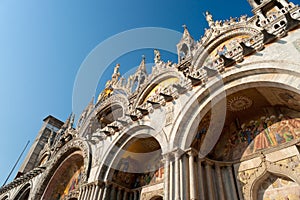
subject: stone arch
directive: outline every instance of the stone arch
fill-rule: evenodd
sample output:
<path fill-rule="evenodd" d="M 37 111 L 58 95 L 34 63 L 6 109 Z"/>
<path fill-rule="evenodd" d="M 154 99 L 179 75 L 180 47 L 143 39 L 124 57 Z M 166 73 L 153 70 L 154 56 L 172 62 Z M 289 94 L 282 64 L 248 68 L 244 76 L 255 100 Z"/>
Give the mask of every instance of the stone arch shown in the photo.
<path fill-rule="evenodd" d="M 84 137 L 88 134 L 91 134 L 91 131 L 94 132 L 99 128 L 100 128 L 100 123 L 99 123 L 97 118 L 101 112 L 103 112 L 107 109 L 108 109 L 112 106 L 118 106 L 122 108 L 122 114 L 124 117 L 125 113 L 128 113 L 128 108 L 129 102 L 127 97 L 125 94 L 117 93 L 118 94 L 114 94 L 104 101 L 100 103 L 96 103 L 95 107 L 91 113 L 87 118 L 81 126 L 84 129 L 80 130 L 80 136 Z M 118 116 L 114 117 L 117 118 Z"/>
<path fill-rule="evenodd" d="M 269 174 L 273 174 L 277 176 L 286 177 L 292 180 L 299 185 L 300 185 L 300 178 L 296 172 L 288 166 L 284 166 L 273 163 L 271 163 L 267 161 L 263 161 L 263 165 L 261 165 L 258 169 L 249 179 L 247 183 L 244 187 L 245 191 L 245 199 L 253 200 L 257 200 L 257 188 L 263 178 L 268 176 Z"/>
<path fill-rule="evenodd" d="M 172 148 L 178 147 L 182 149 L 188 149 L 196 133 L 196 127 L 203 117 L 209 110 L 209 104 L 212 99 L 219 101 L 222 97 L 221 93 L 225 91 L 229 94 L 244 89 L 258 86 L 277 87 L 289 90 L 294 92 L 299 93 L 299 87 L 296 83 L 300 81 L 299 76 L 299 72 L 297 71 L 298 65 L 291 63 L 287 63 L 284 69 L 279 65 L 281 62 L 266 61 L 265 63 L 253 63 L 242 66 L 241 68 L 232 70 L 223 74 L 222 80 L 217 78 L 208 83 L 207 88 L 197 88 L 186 103 L 185 103 L 181 113 L 176 117 L 175 122 L 172 128 L 171 142 Z M 218 81 L 223 82 L 218 88 L 217 85 Z M 206 154 L 212 149 L 208 149 L 203 153 Z M 211 146 L 215 146 L 211 142 L 207 142 Z M 215 88 L 209 92 L 209 87 Z"/>
<path fill-rule="evenodd" d="M 198 49 L 198 52 L 196 52 L 191 63 L 197 68 L 199 68 L 204 64 L 205 60 L 210 54 L 215 49 L 224 42 L 234 38 L 238 36 L 243 36 L 241 35 L 249 36 L 249 38 L 256 36 L 261 35 L 260 37 L 263 37 L 262 33 L 257 29 L 256 28 L 243 25 L 237 25 L 237 26 L 229 30 L 222 32 L 218 35 L 215 37 L 210 39 L 209 43 L 208 43 L 205 47 L 204 51 L 203 48 Z"/>
<path fill-rule="evenodd" d="M 83 183 L 87 182 L 88 180 L 91 164 L 91 157 L 90 148 L 87 142 L 79 138 L 71 141 L 66 144 L 51 158 L 50 157 L 50 162 L 39 182 L 39 186 L 36 190 L 33 196 L 35 200 L 36 199 L 40 199 L 44 193 L 46 188 L 52 177 L 55 173 L 59 167 L 62 162 L 66 159 L 73 153 L 76 152 L 80 152 L 82 153 L 83 161 L 83 167 L 84 167 L 81 178 Z"/>
<path fill-rule="evenodd" d="M 181 74 L 176 71 L 171 69 L 171 68 L 166 69 L 168 70 L 163 70 L 156 76 L 147 81 L 146 85 L 144 87 L 140 93 L 140 94 L 137 98 L 137 100 L 135 106 L 137 106 L 143 103 L 148 94 L 150 93 L 153 88 L 163 81 L 167 80 L 171 78 L 177 78 L 180 80 L 183 78 Z"/>
<path fill-rule="evenodd" d="M 95 108 L 94 115 L 97 118 L 102 117 L 99 115 L 104 115 L 107 111 L 111 111 L 112 112 L 115 110 L 116 113 L 112 113 L 112 119 L 108 120 L 111 121 L 112 121 L 124 116 L 126 112 L 127 114 L 128 112 L 128 108 L 129 102 L 126 96 L 122 94 L 115 94 L 110 97 L 110 98 L 103 102 L 97 107 Z"/>
<path fill-rule="evenodd" d="M 112 176 L 109 169 L 114 167 L 114 165 L 117 165 L 116 161 L 117 155 L 121 152 L 123 147 L 132 139 L 140 136 L 145 135 L 149 137 L 152 137 L 157 140 L 161 148 L 162 147 L 167 147 L 167 138 L 164 132 L 157 132 L 150 124 L 144 123 L 138 123 L 140 124 L 135 124 L 122 131 L 118 137 L 110 144 L 106 144 L 110 148 L 105 151 L 102 161 L 103 160 L 98 170 L 96 177 L 101 180 L 106 181 Z M 168 150 L 163 148 L 162 149 L 162 154 L 166 152 Z"/>
<path fill-rule="evenodd" d="M 127 106 L 129 103 L 127 96 L 123 94 L 119 93 L 115 94 L 113 94 L 110 98 L 102 102 L 101 103 L 101 104 L 96 105 L 95 111 L 94 112 L 98 113 L 102 111 L 104 109 L 113 104 L 117 104 L 121 106 L 123 108 L 123 112 L 126 113 L 127 109 L 128 109 Z"/>
<path fill-rule="evenodd" d="M 16 195 L 13 199 L 16 200 L 27 200 L 29 197 L 31 188 L 31 184 L 30 183 L 26 183 L 26 184 L 22 186 L 20 190 L 18 191 Z"/>
<path fill-rule="evenodd" d="M 178 49 L 177 51 L 179 59 L 179 61 L 186 59 L 189 55 L 190 57 L 191 52 L 191 48 L 190 45 L 189 45 L 185 42 L 181 43 L 180 43 L 177 48 Z"/>

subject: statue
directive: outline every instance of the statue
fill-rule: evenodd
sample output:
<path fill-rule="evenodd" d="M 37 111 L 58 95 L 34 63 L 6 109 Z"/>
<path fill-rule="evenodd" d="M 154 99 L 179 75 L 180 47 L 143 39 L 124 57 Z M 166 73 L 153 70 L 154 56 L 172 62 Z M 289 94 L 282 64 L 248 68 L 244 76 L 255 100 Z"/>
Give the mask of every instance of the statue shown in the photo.
<path fill-rule="evenodd" d="M 230 17 L 230 24 L 234 24 L 236 22 L 236 18 Z"/>
<path fill-rule="evenodd" d="M 161 62 L 161 58 L 159 50 L 155 49 L 154 48 L 154 53 L 155 57 L 154 58 L 155 64 L 157 64 Z"/>
<path fill-rule="evenodd" d="M 214 23 L 213 18 L 210 12 L 206 11 L 205 14 L 206 20 L 211 28 L 212 25 L 213 26 Z"/>
<path fill-rule="evenodd" d="M 114 69 L 114 71 L 112 75 L 112 77 L 111 84 L 114 85 L 116 84 L 120 76 L 119 67 L 120 69 L 120 64 L 117 64 Z"/>

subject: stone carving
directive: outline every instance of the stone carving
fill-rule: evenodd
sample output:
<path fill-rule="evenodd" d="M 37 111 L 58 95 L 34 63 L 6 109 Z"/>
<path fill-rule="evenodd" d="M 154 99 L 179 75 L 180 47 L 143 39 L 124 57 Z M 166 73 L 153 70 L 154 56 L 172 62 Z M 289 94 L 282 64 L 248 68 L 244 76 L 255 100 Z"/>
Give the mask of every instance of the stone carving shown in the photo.
<path fill-rule="evenodd" d="M 155 64 L 157 64 L 161 62 L 161 58 L 160 51 L 156 49 L 154 51 L 154 56 L 155 54 L 154 58 Z"/>
<path fill-rule="evenodd" d="M 112 78 L 110 83 L 113 85 L 115 85 L 118 81 L 120 76 L 119 67 L 120 69 L 120 64 L 117 64 L 114 69 L 114 71 L 112 75 Z"/>
<path fill-rule="evenodd" d="M 174 112 L 174 107 L 172 104 L 168 106 L 166 106 L 166 111 L 165 111 L 166 113 L 165 126 L 172 124 L 173 120 Z"/>
<path fill-rule="evenodd" d="M 206 11 L 205 14 L 206 20 L 208 23 L 211 28 L 214 24 L 213 18 L 210 12 L 208 11 Z"/>
<path fill-rule="evenodd" d="M 247 173 L 251 174 L 245 179 L 242 174 L 246 173 L 244 172 L 240 172 L 239 175 L 240 180 L 239 178 L 240 183 L 242 183 L 242 187 L 243 195 L 245 199 L 251 199 L 256 198 L 252 195 L 257 195 L 257 191 L 253 191 L 258 181 L 261 177 L 266 176 L 269 174 L 275 174 L 280 175 L 284 177 L 287 177 L 293 180 L 299 185 L 300 183 L 300 179 L 298 175 L 297 171 L 282 163 L 290 162 L 289 161 L 289 159 L 282 160 L 274 163 L 266 160 L 267 159 L 262 159 L 262 164 L 260 165 L 256 168 L 249 170 L 250 172 L 251 173 L 247 172 Z"/>
<path fill-rule="evenodd" d="M 45 190 L 48 183 L 55 171 L 63 160 L 67 157 L 72 153 L 79 150 L 83 153 L 82 154 L 84 162 L 83 170 L 81 176 L 81 183 L 83 184 L 87 182 L 90 169 L 91 158 L 90 153 L 90 148 L 87 142 L 86 142 L 81 139 L 74 139 L 61 148 L 49 162 L 50 162 L 47 167 L 47 168 L 43 174 L 39 181 L 39 187 L 35 190 L 33 195 L 34 199 L 41 199 L 41 196 Z"/>
<path fill-rule="evenodd" d="M 236 112 L 248 109 L 249 108 L 252 106 L 253 102 L 249 97 L 243 96 L 238 96 L 236 97 L 235 97 L 229 100 L 228 105 L 227 103 L 228 110 L 233 111 L 231 112 Z"/>

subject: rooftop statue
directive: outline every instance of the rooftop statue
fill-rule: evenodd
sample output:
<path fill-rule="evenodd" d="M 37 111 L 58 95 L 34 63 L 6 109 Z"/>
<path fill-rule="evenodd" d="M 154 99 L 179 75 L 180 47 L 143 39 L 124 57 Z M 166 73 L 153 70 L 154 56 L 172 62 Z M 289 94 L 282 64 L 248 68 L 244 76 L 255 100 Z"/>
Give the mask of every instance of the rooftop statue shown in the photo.
<path fill-rule="evenodd" d="M 211 28 L 214 24 L 213 18 L 210 12 L 208 11 L 206 11 L 205 14 L 206 20 L 208 23 Z"/>
<path fill-rule="evenodd" d="M 112 77 L 111 84 L 114 85 L 116 84 L 120 76 L 119 67 L 120 69 L 120 64 L 117 64 L 114 69 L 114 71 L 112 75 Z"/>
<path fill-rule="evenodd" d="M 155 57 L 154 58 L 155 64 L 160 63 L 161 59 L 161 58 L 159 50 L 155 49 L 154 48 L 154 53 Z"/>

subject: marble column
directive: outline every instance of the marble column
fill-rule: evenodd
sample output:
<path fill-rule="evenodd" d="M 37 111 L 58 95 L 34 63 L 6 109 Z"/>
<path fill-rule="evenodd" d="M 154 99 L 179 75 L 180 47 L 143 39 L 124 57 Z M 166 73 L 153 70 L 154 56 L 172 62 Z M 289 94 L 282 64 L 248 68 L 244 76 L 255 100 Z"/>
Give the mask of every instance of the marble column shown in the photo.
<path fill-rule="evenodd" d="M 87 192 L 87 190 L 86 186 L 83 186 L 83 192 L 81 198 L 83 200 L 84 200 L 84 198 Z"/>
<path fill-rule="evenodd" d="M 189 151 L 191 152 L 188 152 L 189 158 L 189 177 L 190 185 L 189 183 L 190 187 L 190 200 L 196 200 L 197 198 L 196 180 L 195 177 L 196 179 L 195 175 L 196 176 L 194 163 L 195 153 L 193 151 Z"/>
<path fill-rule="evenodd" d="M 173 199 L 177 200 L 180 200 L 180 181 L 181 183 L 180 176 L 180 152 L 178 151 L 175 152 L 174 169 L 174 179 L 175 189 L 174 187 L 175 191 L 174 190 L 175 194 L 175 198 Z"/>
<path fill-rule="evenodd" d="M 204 177 L 203 173 L 202 164 L 203 160 L 202 162 L 199 158 L 199 161 L 197 162 L 198 170 L 198 179 L 199 195 L 199 199 L 201 200 L 205 200 L 205 196 L 204 181 Z"/>
<path fill-rule="evenodd" d="M 137 191 L 134 191 L 134 193 L 133 200 L 138 200 L 137 197 L 138 199 L 137 195 Z"/>
<path fill-rule="evenodd" d="M 93 190 L 91 198 L 92 196 L 92 198 L 90 199 L 95 200 L 99 189 L 99 187 L 98 183 L 94 183 L 94 189 Z"/>
<path fill-rule="evenodd" d="M 170 157 L 167 153 L 165 156 L 164 154 L 164 198 L 165 200 L 169 200 L 169 169 Z"/>
<path fill-rule="evenodd" d="M 99 188 L 98 192 L 95 197 L 97 197 L 94 199 L 98 200 L 102 200 L 103 198 L 103 193 L 105 186 L 106 185 L 101 185 L 103 184 L 99 185 L 99 187 L 97 188 Z"/>
<path fill-rule="evenodd" d="M 117 196 L 116 194 L 117 190 L 116 192 L 117 188 L 115 185 L 110 186 L 112 187 L 111 190 L 110 194 L 110 198 L 111 200 L 115 200 Z"/>
<path fill-rule="evenodd" d="M 129 196 L 129 200 L 133 200 L 133 192 L 130 192 Z"/>
<path fill-rule="evenodd" d="M 83 187 L 81 187 L 80 190 L 79 200 L 83 200 L 84 195 L 85 191 L 85 188 Z"/>
<path fill-rule="evenodd" d="M 227 166 L 227 170 L 229 174 L 230 180 L 232 191 L 232 199 L 234 200 L 238 200 L 238 199 L 236 191 L 235 181 L 233 175 L 232 167 L 231 166 Z"/>
<path fill-rule="evenodd" d="M 126 190 L 124 190 L 123 196 L 123 200 L 127 200 L 127 196 L 128 194 Z"/>
<path fill-rule="evenodd" d="M 218 165 L 215 166 L 216 170 L 218 183 L 218 187 L 219 199 L 221 200 L 225 200 L 225 193 L 224 188 L 222 175 L 220 166 Z"/>
<path fill-rule="evenodd" d="M 213 180 L 212 168 L 211 164 L 207 163 L 206 163 L 205 167 L 206 175 L 207 179 L 208 191 L 209 200 L 213 200 L 217 199 L 215 197 L 215 192 Z"/>
<path fill-rule="evenodd" d="M 94 197 L 95 190 L 96 188 L 96 184 L 94 183 L 92 184 L 91 184 L 90 188 L 90 192 L 88 198 L 90 200 L 90 199 L 94 200 L 93 196 Z"/>
<path fill-rule="evenodd" d="M 174 200 L 174 192 L 173 194 L 174 190 L 174 169 L 173 171 L 174 167 L 174 162 L 170 161 L 169 164 L 169 200 Z M 170 159 L 171 161 L 171 158 Z"/>
<path fill-rule="evenodd" d="M 180 167 L 181 187 L 181 199 L 185 200 L 190 198 L 189 195 L 189 173 L 188 162 L 187 155 L 185 154 L 183 154 L 181 158 L 180 163 L 181 169 Z"/>
<path fill-rule="evenodd" d="M 117 188 L 117 200 L 121 200 L 121 199 L 122 192 L 121 194 L 122 190 L 121 188 Z"/>
<path fill-rule="evenodd" d="M 95 187 L 94 183 L 93 185 L 92 183 L 89 187 L 89 189 L 90 187 L 89 192 L 87 200 L 88 200 L 92 199 Z"/>
<path fill-rule="evenodd" d="M 184 192 L 185 192 L 184 186 L 185 188 L 185 184 L 184 180 L 186 179 L 184 176 L 184 165 L 183 167 L 184 163 L 183 158 L 184 157 L 186 156 L 184 154 L 180 160 L 179 164 L 180 178 L 181 182 L 180 180 L 180 195 L 181 199 L 188 199 L 185 196 Z"/>
<path fill-rule="evenodd" d="M 85 189 L 85 193 L 83 197 L 83 200 L 87 200 L 87 197 L 89 193 L 89 188 L 86 184 Z"/>
<path fill-rule="evenodd" d="M 107 184 L 106 183 L 103 190 L 103 194 L 102 198 L 103 200 L 107 200 L 108 199 L 107 196 L 109 196 L 109 187 L 111 187 Z"/>

